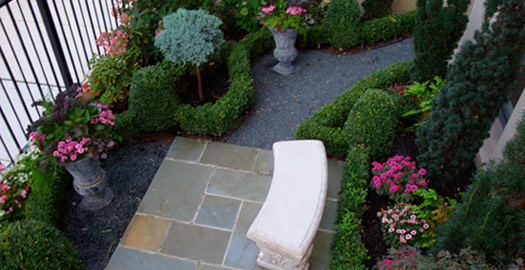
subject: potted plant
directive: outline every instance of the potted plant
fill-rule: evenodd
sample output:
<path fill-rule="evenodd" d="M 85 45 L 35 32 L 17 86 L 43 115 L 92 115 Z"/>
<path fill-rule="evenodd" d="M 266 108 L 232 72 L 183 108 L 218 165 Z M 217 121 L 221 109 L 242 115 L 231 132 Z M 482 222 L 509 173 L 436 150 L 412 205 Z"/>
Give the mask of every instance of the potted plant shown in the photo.
<path fill-rule="evenodd" d="M 54 102 L 45 100 L 33 104 L 44 107 L 44 112 L 42 118 L 29 127 L 30 135 L 33 142 L 42 152 L 40 164 L 40 169 L 45 173 L 50 162 L 62 164 L 74 178 L 73 186 L 78 193 L 83 196 L 80 207 L 87 210 L 97 210 L 103 208 L 111 202 L 113 195 L 112 191 L 106 187 L 107 183 L 106 174 L 100 166 L 98 159 L 107 157 L 106 151 L 116 144 L 113 139 L 118 137 L 111 132 L 115 117 L 107 105 L 93 102 L 86 92 L 75 84 L 67 90 L 57 95 Z"/>
<path fill-rule="evenodd" d="M 296 71 L 299 68 L 291 62 L 297 57 L 298 53 L 297 49 L 295 47 L 295 43 L 298 32 L 306 31 L 306 21 L 303 16 L 306 14 L 306 10 L 298 6 L 289 6 L 288 8 L 284 1 L 280 0 L 276 5 L 271 5 L 267 7 L 260 7 L 261 11 L 258 17 L 263 25 L 269 28 L 273 35 L 276 46 L 274 53 L 274 57 L 280 62 L 271 68 L 274 71 L 283 75 L 288 75 Z"/>

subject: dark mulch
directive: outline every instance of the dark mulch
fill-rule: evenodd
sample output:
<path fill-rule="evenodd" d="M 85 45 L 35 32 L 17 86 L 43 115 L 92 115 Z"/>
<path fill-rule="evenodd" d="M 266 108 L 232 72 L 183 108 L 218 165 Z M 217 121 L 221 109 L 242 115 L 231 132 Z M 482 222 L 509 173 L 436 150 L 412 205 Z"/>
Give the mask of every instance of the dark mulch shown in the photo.
<path fill-rule="evenodd" d="M 71 187 L 66 194 L 66 207 L 64 219 L 64 232 L 79 252 L 80 258 L 88 270 L 104 269 L 119 241 L 128 225 L 149 185 L 166 154 L 173 138 L 164 134 L 157 137 L 158 141 L 125 146 L 110 153 L 108 158 L 103 165 L 108 177 L 109 186 L 114 193 L 114 198 L 110 205 L 96 213 L 80 210 L 77 206 L 81 198 Z"/>

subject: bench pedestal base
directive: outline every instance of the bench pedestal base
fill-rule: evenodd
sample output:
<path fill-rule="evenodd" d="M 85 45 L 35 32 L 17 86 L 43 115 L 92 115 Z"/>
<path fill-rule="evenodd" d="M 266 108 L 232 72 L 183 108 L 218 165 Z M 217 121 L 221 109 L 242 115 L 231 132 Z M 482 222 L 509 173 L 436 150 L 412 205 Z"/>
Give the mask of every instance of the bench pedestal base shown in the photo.
<path fill-rule="evenodd" d="M 305 255 L 301 260 L 295 260 L 297 259 L 287 257 L 275 251 L 271 250 L 267 248 L 263 248 L 259 247 L 261 250 L 258 256 L 257 260 L 257 264 L 262 267 L 267 269 L 274 270 L 308 270 L 309 266 L 308 260 L 311 254 L 313 249 L 313 245 L 310 246 Z"/>

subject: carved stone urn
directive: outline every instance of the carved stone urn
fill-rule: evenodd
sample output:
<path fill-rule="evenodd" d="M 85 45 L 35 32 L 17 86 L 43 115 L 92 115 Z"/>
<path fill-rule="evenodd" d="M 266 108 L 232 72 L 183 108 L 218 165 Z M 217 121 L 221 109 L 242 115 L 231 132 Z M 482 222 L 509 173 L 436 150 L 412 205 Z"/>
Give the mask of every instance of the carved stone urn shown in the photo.
<path fill-rule="evenodd" d="M 112 201 L 113 193 L 110 189 L 106 187 L 107 183 L 106 173 L 100 166 L 100 164 L 98 160 L 93 159 L 91 155 L 86 156 L 88 157 L 72 162 L 65 163 L 66 170 L 74 177 L 73 186 L 76 192 L 83 196 L 79 206 L 82 209 L 92 211 L 96 211 L 108 205 Z"/>
<path fill-rule="evenodd" d="M 297 66 L 292 64 L 292 61 L 297 57 L 298 53 L 297 48 L 296 50 L 295 45 L 297 34 L 297 29 L 289 28 L 283 31 L 278 31 L 270 27 L 268 27 L 272 33 L 276 46 L 273 52 L 274 56 L 279 62 L 279 63 L 271 68 L 274 71 L 282 75 L 288 75 L 298 70 Z"/>

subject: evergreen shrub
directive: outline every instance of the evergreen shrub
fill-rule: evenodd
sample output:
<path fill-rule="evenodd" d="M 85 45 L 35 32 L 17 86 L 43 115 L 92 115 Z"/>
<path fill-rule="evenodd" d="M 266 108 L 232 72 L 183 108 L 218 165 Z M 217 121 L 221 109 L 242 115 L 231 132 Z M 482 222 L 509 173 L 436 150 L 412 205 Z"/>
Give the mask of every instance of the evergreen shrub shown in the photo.
<path fill-rule="evenodd" d="M 431 79 L 436 75 L 442 77 L 446 74 L 447 68 L 447 63 L 453 52 L 466 27 L 468 21 L 468 17 L 465 13 L 471 0 L 447 0 L 447 6 L 444 6 L 443 0 L 417 0 L 417 11 L 415 16 L 414 35 L 414 47 L 416 54 L 415 64 L 413 72 L 413 80 L 418 81 L 423 81 Z"/>
<path fill-rule="evenodd" d="M 383 17 L 390 14 L 392 10 L 392 6 L 393 0 L 364 0 L 361 4 L 365 11 L 363 15 L 363 19 L 366 20 L 372 20 L 374 19 Z"/>
<path fill-rule="evenodd" d="M 415 10 L 412 11 L 408 11 L 404 13 L 388 15 L 387 16 L 363 22 L 362 25 L 360 34 L 361 44 L 372 45 L 380 41 L 391 39 L 395 37 L 411 36 L 414 26 L 414 20 L 416 12 Z"/>
<path fill-rule="evenodd" d="M 59 269 L 68 269 L 72 270 L 79 269 L 84 269 L 84 267 L 78 258 L 77 252 L 67 238 L 56 228 L 44 222 L 26 219 L 12 223 L 1 228 L 0 233 L 0 255 L 1 269 L 32 269 L 36 270 Z"/>
<path fill-rule="evenodd" d="M 485 170 L 480 170 L 476 175 L 473 182 L 462 196 L 462 200 L 456 207 L 456 212 L 441 226 L 437 228 L 437 242 L 435 246 L 436 250 L 444 249 L 455 252 L 462 248 L 469 247 L 480 252 L 485 253 L 491 262 L 501 261 L 509 264 L 516 258 L 522 255 L 525 250 L 525 233 L 523 229 L 525 222 L 525 182 L 523 178 L 525 174 L 525 151 L 516 151 L 525 144 L 525 117 L 523 117 L 518 129 L 518 134 L 506 145 L 502 161 Z"/>
<path fill-rule="evenodd" d="M 376 89 L 369 89 L 357 100 L 349 114 L 347 120 L 344 125 L 343 132 L 350 146 L 358 144 L 363 144 L 367 149 L 370 155 L 374 158 L 384 154 L 388 154 L 392 146 L 395 135 L 395 131 L 397 126 L 396 107 L 391 98 L 385 91 Z"/>
<path fill-rule="evenodd" d="M 322 23 L 323 32 L 327 33 L 328 41 L 334 48 L 349 48 L 359 43 L 360 23 L 361 14 L 359 8 L 359 4 L 357 0 L 332 0 L 332 1 L 328 8 L 324 19 Z"/>
<path fill-rule="evenodd" d="M 298 126 L 295 135 L 295 139 L 317 139 L 323 141 L 328 154 L 338 157 L 344 157 L 348 150 L 348 143 L 342 131 L 349 114 L 355 103 L 366 90 L 374 88 L 385 89 L 392 86 L 396 83 L 402 83 L 409 80 L 413 62 L 402 62 L 393 64 L 381 70 L 367 76 L 350 88 L 329 104 L 320 108 L 317 112 Z"/>
<path fill-rule="evenodd" d="M 370 176 L 370 157 L 365 145 L 355 145 L 350 147 L 346 159 L 340 197 L 338 202 L 337 217 L 334 227 L 336 231 L 332 246 L 332 256 L 330 264 L 330 269 L 335 270 L 358 269 L 367 269 L 363 262 L 368 259 L 367 251 L 361 239 L 361 234 L 362 228 L 361 221 L 361 217 L 364 211 L 363 205 L 366 201 L 368 187 L 368 183 Z"/>
<path fill-rule="evenodd" d="M 418 160 L 421 166 L 426 168 L 433 183 L 439 185 L 453 180 L 458 176 L 467 174 L 470 167 L 485 138 L 489 136 L 489 130 L 501 107 L 507 100 L 514 86 L 520 70 L 519 60 L 525 50 L 525 20 L 523 14 L 524 2 L 520 0 L 507 0 L 503 1 L 487 0 L 485 21 L 480 32 L 475 33 L 475 42 L 467 41 L 461 48 L 450 68 L 447 78 L 447 83 L 440 88 L 440 93 L 432 102 L 430 117 L 417 131 L 416 143 L 420 153 Z"/>

